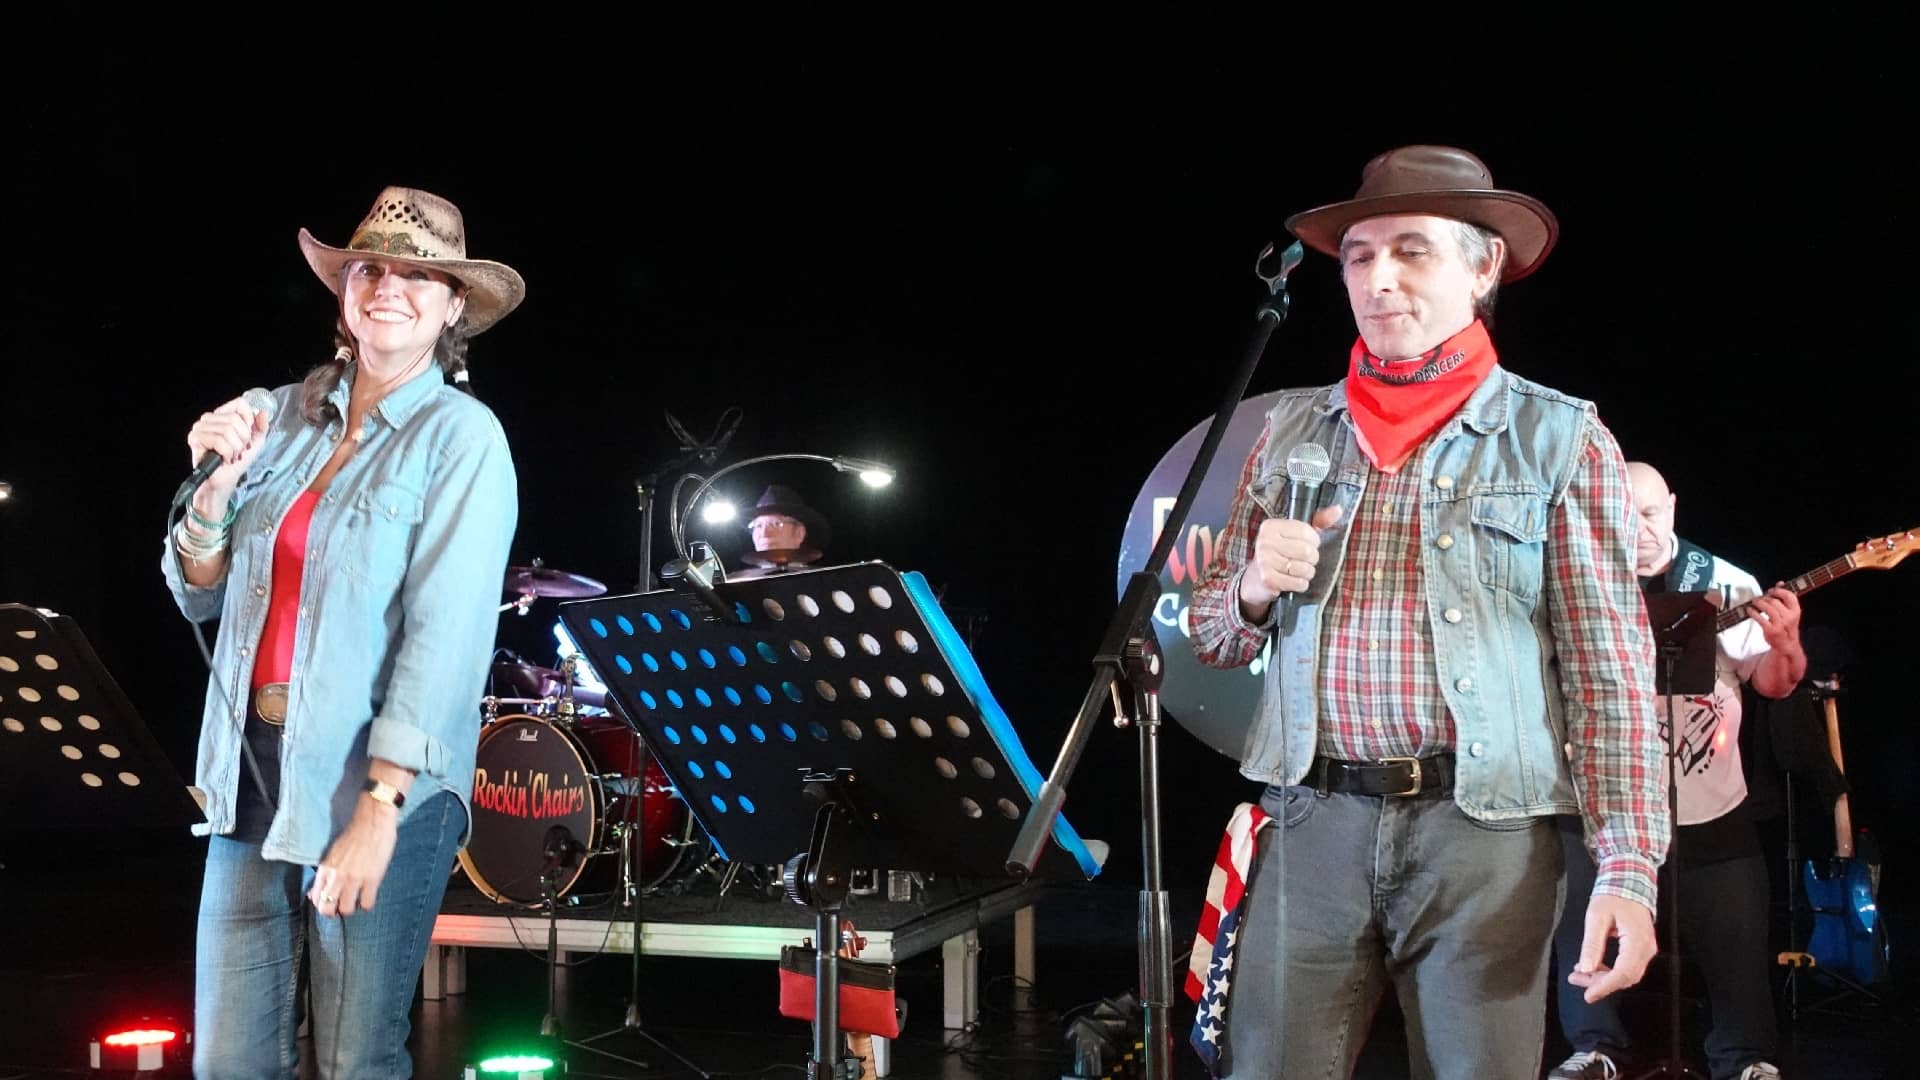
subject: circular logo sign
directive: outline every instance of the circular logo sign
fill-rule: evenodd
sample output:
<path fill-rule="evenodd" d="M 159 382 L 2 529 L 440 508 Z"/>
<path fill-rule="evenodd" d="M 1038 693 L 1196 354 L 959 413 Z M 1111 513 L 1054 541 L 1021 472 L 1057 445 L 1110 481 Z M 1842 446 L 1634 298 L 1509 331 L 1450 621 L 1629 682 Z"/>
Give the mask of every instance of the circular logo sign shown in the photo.
<path fill-rule="evenodd" d="M 1264 671 L 1271 658 L 1272 642 L 1247 666 L 1222 670 L 1201 665 L 1192 649 L 1189 619 L 1192 589 L 1216 559 L 1246 459 L 1279 395 L 1277 391 L 1240 402 L 1160 575 L 1161 591 L 1150 619 L 1165 657 L 1165 674 L 1161 692 L 1162 710 L 1200 740 L 1237 762 L 1262 689 Z M 1123 593 L 1128 579 L 1143 568 L 1166 523 L 1205 434 L 1210 418 L 1190 429 L 1160 460 L 1136 497 L 1128 518 L 1119 555 L 1117 587 Z"/>

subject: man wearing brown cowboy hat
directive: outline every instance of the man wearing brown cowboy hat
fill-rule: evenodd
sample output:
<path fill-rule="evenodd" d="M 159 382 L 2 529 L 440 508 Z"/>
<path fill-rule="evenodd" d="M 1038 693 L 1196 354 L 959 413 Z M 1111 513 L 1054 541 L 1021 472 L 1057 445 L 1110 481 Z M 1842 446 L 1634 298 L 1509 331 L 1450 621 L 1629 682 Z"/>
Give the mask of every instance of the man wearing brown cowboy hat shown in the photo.
<path fill-rule="evenodd" d="M 830 526 L 825 516 L 807 504 L 795 490 L 787 486 L 775 484 L 768 486 L 753 509 L 747 525 L 755 549 L 743 558 L 751 568 L 731 576 L 737 580 L 804 568 L 819 561 L 831 536 Z"/>
<path fill-rule="evenodd" d="M 1573 979 L 1597 999 L 1638 981 L 1654 952 L 1655 875 L 1669 833 L 1654 715 L 1651 642 L 1633 571 L 1634 513 L 1623 455 L 1592 405 L 1516 376 L 1501 365 L 1488 331 L 1497 286 L 1533 274 L 1555 245 L 1558 221 L 1536 198 L 1496 188 L 1479 158 L 1448 146 L 1405 146 L 1372 159 L 1355 198 L 1294 215 L 1287 225 L 1310 248 L 1338 258 L 1358 331 L 1342 382 L 1282 394 L 1246 461 L 1218 558 L 1193 596 L 1192 642 L 1204 663 L 1244 666 L 1273 641 L 1263 695 L 1242 753 L 1241 774 L 1267 785 L 1258 805 L 1235 816 L 1247 861 L 1245 898 L 1227 912 L 1212 954 L 1194 959 L 1202 1004 L 1193 1042 L 1220 1072 L 1252 1077 L 1348 1075 L 1376 1007 L 1390 983 L 1406 1017 L 1413 1075 L 1451 1080 L 1533 1080 L 1540 1075 L 1549 942 L 1561 907 L 1556 814 L 1582 814 L 1599 873 L 1585 916 L 1586 940 Z M 1288 455 L 1306 442 L 1324 448 L 1332 463 L 1311 522 L 1284 518 Z M 1610 937 L 1620 946 L 1611 968 L 1603 962 Z"/>

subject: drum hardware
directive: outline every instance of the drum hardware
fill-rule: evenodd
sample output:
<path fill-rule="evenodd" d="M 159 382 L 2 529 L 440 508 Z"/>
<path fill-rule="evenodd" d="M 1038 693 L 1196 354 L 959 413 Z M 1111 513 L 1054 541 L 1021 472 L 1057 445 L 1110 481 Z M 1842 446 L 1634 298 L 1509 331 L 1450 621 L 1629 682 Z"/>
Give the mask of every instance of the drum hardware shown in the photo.
<path fill-rule="evenodd" d="M 558 670 L 519 661 L 499 661 L 492 666 L 489 689 L 503 701 L 517 701 L 533 705 L 544 705 L 542 712 L 575 715 L 592 710 L 596 716 L 606 713 L 604 692 L 579 685 L 580 669 L 572 657 Z"/>
<path fill-rule="evenodd" d="M 860 896 L 877 896 L 883 893 L 888 902 L 904 903 L 913 901 L 916 888 L 925 891 L 925 877 L 917 872 L 891 870 L 876 868 L 855 868 L 850 873 L 850 894 Z"/>
<path fill-rule="evenodd" d="M 554 704 L 553 699 L 545 698 L 499 697 L 488 694 L 481 699 L 483 725 L 492 723 L 499 717 L 499 705 L 517 706 L 532 706 L 527 715 L 544 716 L 550 714 Z"/>
<path fill-rule="evenodd" d="M 886 874 L 886 892 L 888 901 L 904 903 L 913 901 L 916 888 L 924 893 L 926 885 L 925 875 L 915 872 L 888 870 Z"/>

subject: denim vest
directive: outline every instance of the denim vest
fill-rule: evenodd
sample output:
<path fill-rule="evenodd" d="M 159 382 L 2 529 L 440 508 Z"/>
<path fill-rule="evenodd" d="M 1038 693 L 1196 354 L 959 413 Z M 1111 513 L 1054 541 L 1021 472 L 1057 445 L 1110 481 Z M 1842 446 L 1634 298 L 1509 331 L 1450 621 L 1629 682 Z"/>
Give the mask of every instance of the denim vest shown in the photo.
<path fill-rule="evenodd" d="M 1403 467 L 1417 470 L 1424 494 L 1419 511 L 1421 571 L 1437 676 L 1457 729 L 1456 803 L 1472 817 L 1489 821 L 1578 811 L 1566 757 L 1566 711 L 1542 585 L 1549 510 L 1571 483 L 1591 405 L 1495 368 L 1460 409 Z M 1279 636 L 1259 708 L 1241 755 L 1242 775 L 1267 783 L 1300 783 L 1316 753 L 1322 639 L 1320 616 L 1342 572 L 1350 525 L 1370 471 L 1353 432 L 1343 383 L 1283 394 L 1269 414 L 1266 446 L 1249 493 L 1271 517 L 1283 515 L 1288 452 L 1304 440 L 1327 448 L 1332 464 L 1319 501 L 1345 509 L 1340 523 L 1322 532 L 1320 561 L 1308 589 L 1297 596 L 1294 620 Z"/>
<path fill-rule="evenodd" d="M 479 708 L 498 627 L 498 602 L 517 514 L 517 480 L 502 428 L 488 408 L 444 382 L 438 366 L 430 366 L 368 411 L 363 444 L 342 466 L 313 510 L 303 570 L 286 719 L 280 744 L 282 770 L 278 810 L 263 844 L 263 857 L 314 865 L 351 816 L 373 756 L 417 771 L 401 820 L 443 789 L 469 802 L 480 722 Z M 196 780 L 208 821 L 194 832 L 231 833 L 238 785 L 254 783 L 241 752 L 253 668 L 272 596 L 272 556 L 280 523 L 343 438 L 343 420 L 313 427 L 299 414 L 299 385 L 277 388 L 275 419 L 236 490 L 227 574 L 206 589 L 186 586 L 178 574 L 169 537 L 160 561 L 180 610 L 197 623 L 220 618 L 197 755 Z M 347 413 L 351 370 L 329 397 L 341 417 Z"/>

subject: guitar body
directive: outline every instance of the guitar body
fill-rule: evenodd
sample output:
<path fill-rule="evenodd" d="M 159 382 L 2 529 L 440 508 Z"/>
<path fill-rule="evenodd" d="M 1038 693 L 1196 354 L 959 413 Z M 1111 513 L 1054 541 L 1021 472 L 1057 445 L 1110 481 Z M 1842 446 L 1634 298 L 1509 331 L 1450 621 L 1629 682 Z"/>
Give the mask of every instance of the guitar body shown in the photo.
<path fill-rule="evenodd" d="M 1814 958 L 1818 967 L 1845 976 L 1864 986 L 1885 981 L 1889 975 L 1889 946 L 1883 921 L 1879 917 L 1870 871 L 1866 863 L 1854 857 L 1803 861 L 1803 885 L 1813 917 L 1813 929 L 1805 951 Z"/>

